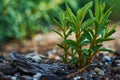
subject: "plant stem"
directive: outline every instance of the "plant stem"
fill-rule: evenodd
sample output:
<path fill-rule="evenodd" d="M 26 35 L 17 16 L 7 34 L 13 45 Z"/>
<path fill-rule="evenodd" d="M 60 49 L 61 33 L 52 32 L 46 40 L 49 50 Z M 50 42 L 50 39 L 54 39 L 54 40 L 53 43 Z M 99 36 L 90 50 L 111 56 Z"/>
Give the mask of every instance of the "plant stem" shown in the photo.
<path fill-rule="evenodd" d="M 94 27 L 96 28 L 95 31 L 95 35 L 90 45 L 89 49 L 92 49 L 96 44 L 96 42 L 95 42 L 97 38 L 98 34 L 97 35 L 98 31 L 98 28 Z M 93 52 L 89 51 L 89 54 L 85 63 L 86 63 L 87 66 L 91 61 L 93 56 L 91 56 L 97 52 L 91 53 Z M 98 24 L 94 25 L 97 26 L 98 26 Z"/>
<path fill-rule="evenodd" d="M 64 63 L 67 63 L 68 55 L 68 47 L 66 43 L 63 44 L 65 49 L 64 50 L 65 55 L 64 56 Z M 66 27 L 63 32 L 64 38 L 65 41 L 67 39 L 66 34 Z"/>

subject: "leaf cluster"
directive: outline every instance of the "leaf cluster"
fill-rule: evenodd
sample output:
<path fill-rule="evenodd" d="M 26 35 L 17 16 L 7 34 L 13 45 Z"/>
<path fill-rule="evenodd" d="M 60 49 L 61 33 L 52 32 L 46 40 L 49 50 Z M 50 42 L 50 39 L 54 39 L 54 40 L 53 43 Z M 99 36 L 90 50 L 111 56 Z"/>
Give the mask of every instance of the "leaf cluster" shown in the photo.
<path fill-rule="evenodd" d="M 81 69 L 82 68 L 89 64 L 94 56 L 100 51 L 112 51 L 108 49 L 102 47 L 102 44 L 103 42 L 112 40 L 114 39 L 110 37 L 116 30 L 115 31 L 116 26 L 115 26 L 111 29 L 108 28 L 108 25 L 110 22 L 109 18 L 111 13 L 111 8 L 110 8 L 106 10 L 105 9 L 106 4 L 101 2 L 98 1 L 100 0 L 95 0 L 94 13 L 91 9 L 93 6 L 93 2 L 91 1 L 89 2 L 77 11 L 75 15 L 72 10 L 66 5 L 66 10 L 65 12 L 61 12 L 61 17 L 60 21 L 54 19 L 54 21 L 61 31 L 53 30 L 59 35 L 60 35 L 63 40 L 57 45 L 60 47 L 64 50 L 63 60 L 65 63 L 69 61 L 71 63 L 74 65 L 78 65 Z M 75 40 L 70 39 L 67 37 L 71 36 L 72 33 L 76 34 L 75 35 Z M 87 19 L 85 19 L 87 14 L 89 14 L 90 17 Z M 70 55 L 71 59 L 69 60 L 68 58 Z M 87 49 L 86 47 L 87 45 Z"/>

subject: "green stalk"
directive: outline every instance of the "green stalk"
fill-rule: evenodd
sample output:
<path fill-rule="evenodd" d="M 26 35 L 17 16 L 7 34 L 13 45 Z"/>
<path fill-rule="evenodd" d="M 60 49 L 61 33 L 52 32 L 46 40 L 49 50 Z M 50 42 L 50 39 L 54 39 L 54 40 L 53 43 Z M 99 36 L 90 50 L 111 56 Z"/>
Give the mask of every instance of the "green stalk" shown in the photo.
<path fill-rule="evenodd" d="M 65 55 L 64 56 L 64 63 L 67 63 L 68 55 L 69 54 L 68 51 L 68 47 L 66 43 L 63 44 L 65 49 L 64 50 Z M 63 36 L 64 40 L 67 40 L 66 33 L 66 29 L 65 27 L 63 32 L 64 38 Z"/>

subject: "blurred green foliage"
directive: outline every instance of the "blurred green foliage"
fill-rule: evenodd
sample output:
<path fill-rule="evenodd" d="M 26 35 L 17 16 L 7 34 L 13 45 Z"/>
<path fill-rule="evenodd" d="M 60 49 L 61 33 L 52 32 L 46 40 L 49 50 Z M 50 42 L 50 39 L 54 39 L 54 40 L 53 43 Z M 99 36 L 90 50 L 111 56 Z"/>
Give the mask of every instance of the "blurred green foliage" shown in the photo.
<path fill-rule="evenodd" d="M 55 14 L 56 10 L 58 15 L 58 9 L 59 5 L 63 3 L 65 1 L 59 0 L 0 0 L 0 41 L 3 41 L 15 39 L 20 40 L 24 39 L 28 39 L 32 37 L 35 33 L 41 32 L 45 32 L 47 31 L 49 26 L 50 26 L 52 20 L 52 16 L 56 14 L 56 12 Z"/>
<path fill-rule="evenodd" d="M 105 0 L 107 4 L 107 7 L 109 7 L 113 6 L 112 12 L 113 10 L 111 17 L 112 20 L 116 21 L 120 21 L 120 14 L 119 16 L 120 12 L 120 0 Z"/>
<path fill-rule="evenodd" d="M 51 29 L 52 25 L 52 18 L 55 17 L 59 17 L 60 7 L 63 10 L 65 10 L 65 3 L 69 3 L 68 4 L 74 13 L 75 12 L 81 7 L 83 6 L 88 2 L 92 0 L 0 0 L 0 41 L 5 41 L 15 39 L 19 40 L 28 39 L 35 35 L 36 33 L 41 32 L 43 33 L 46 32 Z M 119 10 L 120 4 L 120 0 L 105 0 L 107 4 L 108 7 L 113 6 L 111 5 L 115 4 L 115 8 L 114 6 L 113 11 L 112 19 L 117 20 L 119 20 L 120 15 L 119 17 L 120 8 Z"/>

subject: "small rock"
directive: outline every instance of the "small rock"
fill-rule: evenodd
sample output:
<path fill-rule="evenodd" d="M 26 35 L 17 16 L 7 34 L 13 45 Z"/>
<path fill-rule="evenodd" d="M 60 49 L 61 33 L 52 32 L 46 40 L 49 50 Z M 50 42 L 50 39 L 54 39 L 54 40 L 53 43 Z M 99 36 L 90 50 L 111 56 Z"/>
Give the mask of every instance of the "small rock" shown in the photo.
<path fill-rule="evenodd" d="M 41 73 L 37 73 L 37 74 L 33 76 L 33 80 L 40 80 L 40 79 L 42 75 Z"/>
<path fill-rule="evenodd" d="M 102 76 L 104 75 L 104 71 L 101 70 L 101 72 L 100 70 L 98 74 Z"/>
<path fill-rule="evenodd" d="M 112 66 L 119 67 L 120 67 L 120 60 L 115 60 L 112 64 L 114 65 Z"/>
<path fill-rule="evenodd" d="M 18 80 L 17 77 L 14 76 L 10 78 L 13 80 Z"/>
<path fill-rule="evenodd" d="M 95 72 L 96 71 L 91 70 L 90 71 L 90 77 L 96 77 L 97 76 Z"/>
<path fill-rule="evenodd" d="M 104 75 L 104 71 L 98 68 L 95 68 L 94 71 L 99 75 L 103 76 Z"/>
<path fill-rule="evenodd" d="M 74 76 L 74 80 L 80 80 L 82 78 L 80 76 L 76 76 L 75 78 Z"/>
<path fill-rule="evenodd" d="M 21 76 L 20 73 L 15 73 L 14 76 L 19 77 Z"/>
<path fill-rule="evenodd" d="M 103 63 L 101 61 L 99 64 L 98 62 L 99 66 L 103 66 Z"/>
<path fill-rule="evenodd" d="M 104 56 L 102 60 L 105 61 L 110 62 L 111 60 L 112 59 L 108 56 Z"/>
<path fill-rule="evenodd" d="M 36 62 L 39 63 L 40 63 L 42 59 L 39 57 L 40 56 L 36 54 L 38 53 L 30 53 L 25 56 L 27 59 L 31 59 L 31 60 Z"/>
<path fill-rule="evenodd" d="M 33 78 L 29 76 L 25 75 L 24 75 L 18 80 L 33 80 Z"/>
<path fill-rule="evenodd" d="M 56 56 L 55 59 L 56 60 L 61 60 L 60 56 Z"/>

